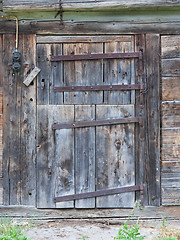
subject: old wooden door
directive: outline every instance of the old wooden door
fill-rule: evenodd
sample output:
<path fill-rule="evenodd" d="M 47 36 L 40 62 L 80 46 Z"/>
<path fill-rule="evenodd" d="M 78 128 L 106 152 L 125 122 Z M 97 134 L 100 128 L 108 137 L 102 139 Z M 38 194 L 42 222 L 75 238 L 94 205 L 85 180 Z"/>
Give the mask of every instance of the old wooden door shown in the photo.
<path fill-rule="evenodd" d="M 37 154 L 37 206 L 40 208 L 103 208 L 132 207 L 135 200 L 135 193 L 131 192 L 107 196 L 79 200 L 60 203 L 54 203 L 54 197 L 78 193 L 90 192 L 123 186 L 130 186 L 135 185 L 135 156 L 136 152 L 135 143 L 135 133 L 136 123 L 130 123 L 110 125 L 52 130 L 52 124 L 70 123 L 80 121 L 88 121 L 134 117 L 136 113 L 136 90 L 102 91 L 87 91 L 55 92 L 53 87 L 64 86 L 86 86 L 128 84 L 134 84 L 139 82 L 138 69 L 135 68 L 137 60 L 133 58 L 123 59 L 109 59 L 61 61 L 54 62 L 50 61 L 51 56 L 108 53 L 123 53 L 134 52 L 134 36 L 106 36 L 90 37 L 74 36 L 72 37 L 39 37 L 37 47 L 37 57 L 38 67 L 42 70 L 38 77 L 37 94 L 37 135 L 38 139 Z"/>

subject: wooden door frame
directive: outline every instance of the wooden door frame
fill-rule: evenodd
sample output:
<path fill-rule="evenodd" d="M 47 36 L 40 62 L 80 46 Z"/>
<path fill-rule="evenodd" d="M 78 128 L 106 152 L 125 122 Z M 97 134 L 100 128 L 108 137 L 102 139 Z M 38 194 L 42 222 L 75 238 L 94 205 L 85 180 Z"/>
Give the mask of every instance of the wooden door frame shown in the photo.
<path fill-rule="evenodd" d="M 145 73 L 142 79 L 145 86 L 145 90 L 143 94 L 144 108 L 137 111 L 142 111 L 143 123 L 143 134 L 137 131 L 136 138 L 140 139 L 139 145 L 137 146 L 139 150 L 136 160 L 136 184 L 144 183 L 146 187 L 145 196 L 145 205 L 150 205 L 159 206 L 161 197 L 160 192 L 160 34 L 135 34 L 135 50 L 143 49 L 144 71 Z M 4 104 L 3 108 L 5 113 L 4 118 L 3 141 L 4 139 L 3 169 L 4 195 L 4 200 L 3 204 L 7 205 L 12 204 L 20 204 L 24 201 L 24 204 L 32 204 L 32 196 L 34 205 L 35 201 L 35 195 L 29 195 L 29 192 L 26 193 L 27 199 L 25 202 L 21 197 L 21 202 L 17 199 L 19 192 L 10 193 L 9 183 L 12 181 L 13 185 L 18 187 L 19 178 L 15 176 L 16 172 L 11 175 L 9 174 L 10 160 L 15 162 L 22 156 L 22 152 L 16 152 L 17 156 L 13 156 L 11 151 L 9 149 L 9 142 L 12 135 L 9 131 L 9 126 L 12 125 L 12 120 L 9 115 L 12 104 L 6 105 L 9 101 L 9 96 L 10 88 L 8 84 L 12 82 L 13 76 L 9 72 L 10 67 L 8 64 L 11 60 L 11 51 L 8 51 L 6 44 L 7 39 L 10 44 L 14 45 L 14 35 L 8 37 L 8 34 L 4 34 L 3 41 L 3 49 L 6 50 L 6 56 L 2 55 L 3 61 L 2 65 L 4 69 L 3 78 L 3 82 Z M 26 70 L 20 77 L 22 81 L 27 72 L 32 66 L 32 62 L 35 63 L 35 58 L 34 54 L 35 50 L 31 55 L 27 55 L 30 62 L 28 66 L 25 67 Z M 30 36 L 34 39 L 33 41 L 29 40 L 34 48 L 36 44 L 35 38 L 36 38 L 35 34 L 28 34 L 28 40 Z M 29 98 L 28 97 L 24 99 L 20 99 L 21 102 L 27 101 L 26 107 L 28 110 Z M 20 176 L 18 172 L 22 172 L 24 165 L 20 165 L 16 175 Z M 27 157 L 28 152 L 32 146 L 26 145 L 27 150 L 25 157 Z M 35 167 L 34 163 L 30 162 L 26 162 L 26 165 Z M 26 40 L 26 35 L 20 35 L 20 39 L 23 37 L 25 43 Z M 36 177 L 36 173 L 31 173 L 31 178 Z M 36 152 L 35 142 L 33 142 L 33 150 Z M 14 133 L 16 136 L 16 131 L 19 132 L 18 128 Z M 13 108 L 17 108 L 14 103 Z M 32 118 L 31 114 L 27 115 Z M 19 44 L 23 41 L 21 39 Z M 120 36 L 120 33 L 116 34 Z M 143 168 L 143 171 L 139 170 Z M 20 179 L 24 180 L 25 178 Z"/>

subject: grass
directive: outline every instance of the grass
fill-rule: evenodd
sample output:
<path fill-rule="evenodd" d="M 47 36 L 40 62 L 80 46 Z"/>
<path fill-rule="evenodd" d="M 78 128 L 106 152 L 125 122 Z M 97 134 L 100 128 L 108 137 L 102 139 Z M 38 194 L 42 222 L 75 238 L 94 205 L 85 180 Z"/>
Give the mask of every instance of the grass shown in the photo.
<path fill-rule="evenodd" d="M 163 216 L 163 220 L 162 227 L 160 229 L 158 238 L 154 239 L 155 240 L 180 240 L 180 230 L 175 229 L 169 226 L 168 223 L 167 219 L 164 217 Z"/>
<path fill-rule="evenodd" d="M 15 222 L 14 220 L 8 219 L 1 219 L 0 222 L 0 240 L 30 240 L 25 235 L 25 234 L 28 230 L 30 227 L 31 226 L 27 223 Z"/>

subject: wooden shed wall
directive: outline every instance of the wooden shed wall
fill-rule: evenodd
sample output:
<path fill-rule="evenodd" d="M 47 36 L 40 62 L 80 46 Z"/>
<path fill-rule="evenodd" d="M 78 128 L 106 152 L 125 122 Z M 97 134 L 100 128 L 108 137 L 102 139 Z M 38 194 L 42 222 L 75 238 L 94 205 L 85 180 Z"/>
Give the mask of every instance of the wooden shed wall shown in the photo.
<path fill-rule="evenodd" d="M 180 35 L 167 35 L 161 37 L 161 45 L 162 49 L 161 53 L 162 57 L 162 128 L 161 132 L 162 140 L 161 154 L 162 164 L 161 176 L 162 192 L 162 205 L 180 205 Z"/>

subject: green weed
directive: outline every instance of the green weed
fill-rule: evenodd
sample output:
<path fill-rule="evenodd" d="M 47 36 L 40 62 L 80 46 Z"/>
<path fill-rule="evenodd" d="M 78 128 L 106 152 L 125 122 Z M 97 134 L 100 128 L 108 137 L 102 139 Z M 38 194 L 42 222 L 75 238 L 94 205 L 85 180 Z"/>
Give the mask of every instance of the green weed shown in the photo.
<path fill-rule="evenodd" d="M 29 228 L 28 224 L 24 225 L 23 223 L 20 224 L 15 222 L 14 220 L 6 219 L 1 219 L 0 222 L 0 240 L 30 240 L 25 235 L 25 233 Z"/>
<path fill-rule="evenodd" d="M 126 221 L 123 226 L 119 229 L 118 236 L 113 237 L 114 239 L 115 240 L 119 240 L 123 239 L 123 240 L 127 239 L 128 240 L 132 240 L 136 239 L 138 240 L 142 240 L 146 237 L 145 236 L 141 236 L 139 231 L 138 220 L 134 226 L 128 226 L 128 225 Z"/>

